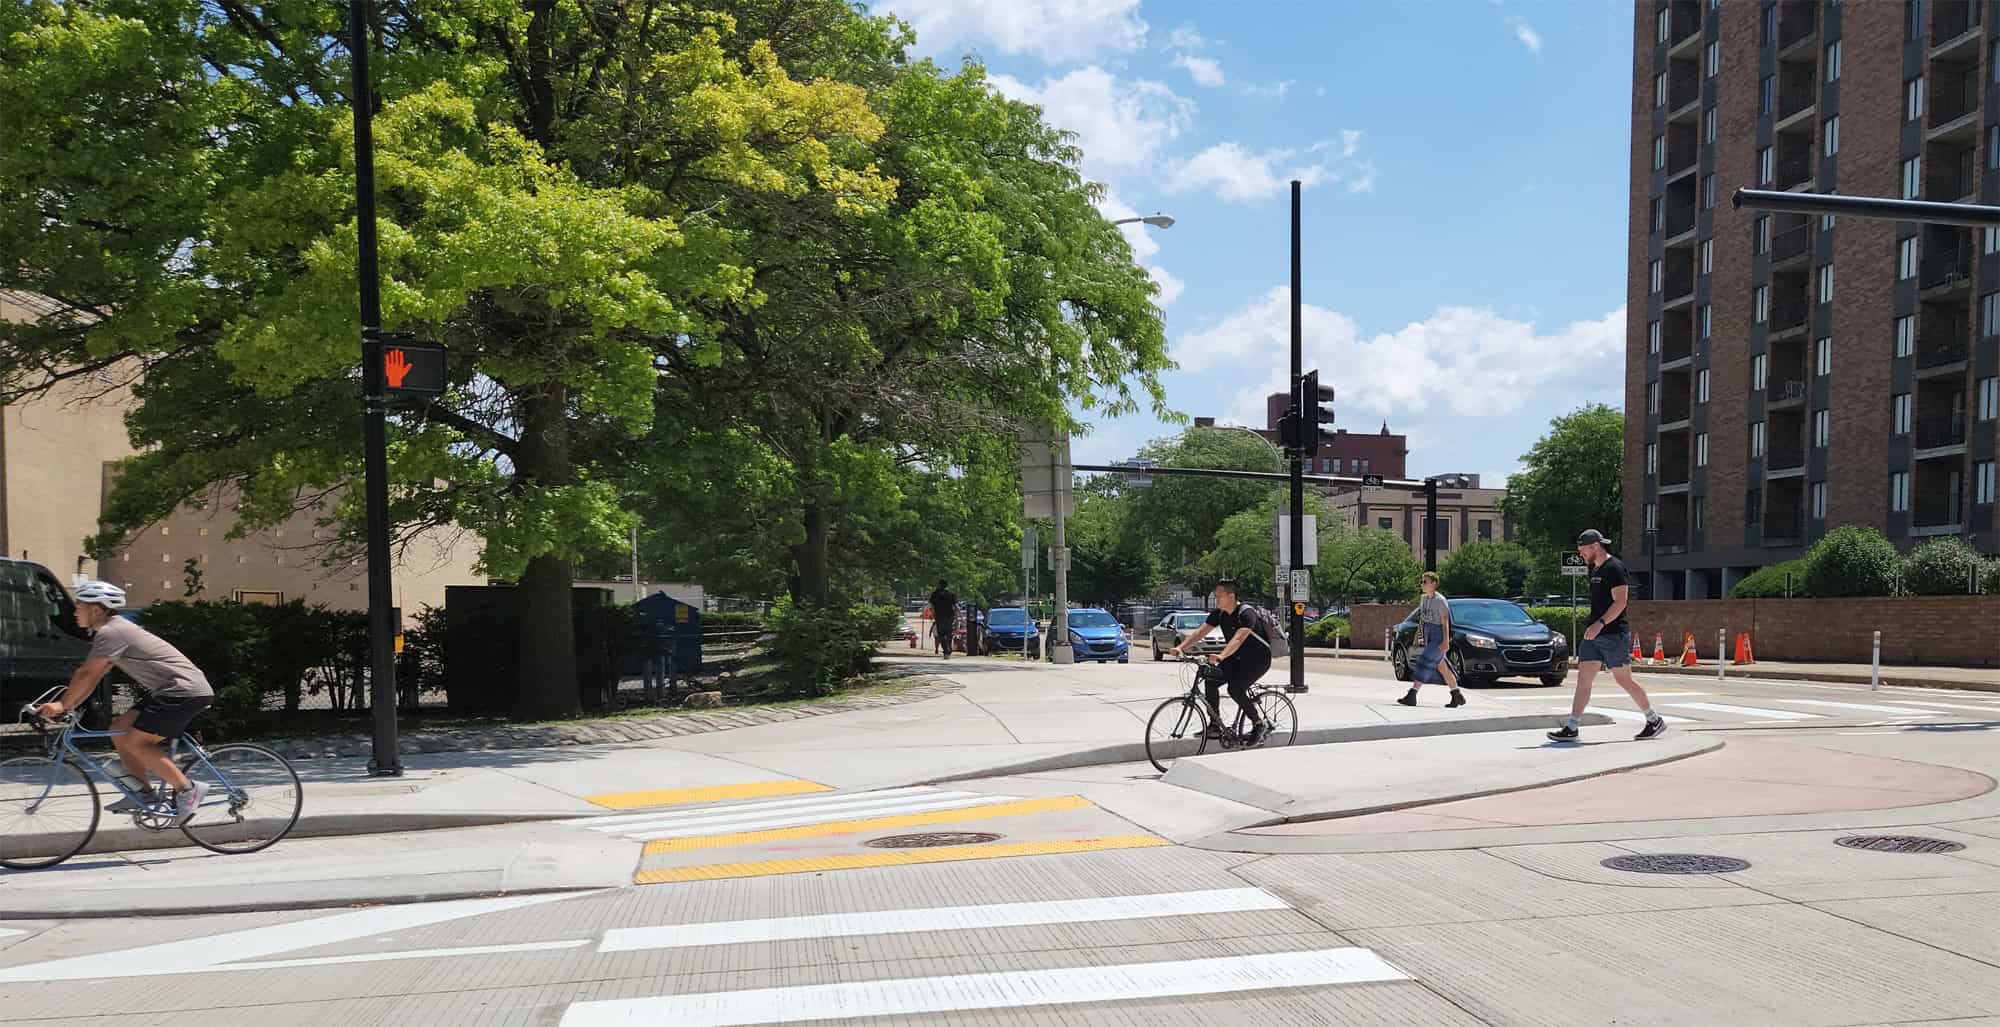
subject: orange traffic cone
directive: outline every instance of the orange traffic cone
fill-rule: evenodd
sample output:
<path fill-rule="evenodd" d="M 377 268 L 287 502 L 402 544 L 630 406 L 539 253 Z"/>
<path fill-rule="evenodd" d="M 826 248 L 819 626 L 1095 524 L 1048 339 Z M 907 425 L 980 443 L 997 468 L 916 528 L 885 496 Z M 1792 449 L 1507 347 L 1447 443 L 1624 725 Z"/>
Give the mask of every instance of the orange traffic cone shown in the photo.
<path fill-rule="evenodd" d="M 1656 632 L 1654 649 L 1651 664 L 1662 667 L 1668 663 L 1663 643 L 1663 636 Z"/>
<path fill-rule="evenodd" d="M 1643 654 L 1641 644 L 1635 635 L 1631 657 L 1634 663 L 1640 662 L 1643 658 Z"/>
<path fill-rule="evenodd" d="M 1742 665 L 1754 663 L 1754 654 L 1750 634 L 1745 632 L 1737 634 L 1733 664 Z"/>
<path fill-rule="evenodd" d="M 1684 637 L 1684 647 L 1681 659 L 1681 667 L 1694 667 L 1699 666 L 1695 638 L 1692 632 L 1687 632 Z"/>

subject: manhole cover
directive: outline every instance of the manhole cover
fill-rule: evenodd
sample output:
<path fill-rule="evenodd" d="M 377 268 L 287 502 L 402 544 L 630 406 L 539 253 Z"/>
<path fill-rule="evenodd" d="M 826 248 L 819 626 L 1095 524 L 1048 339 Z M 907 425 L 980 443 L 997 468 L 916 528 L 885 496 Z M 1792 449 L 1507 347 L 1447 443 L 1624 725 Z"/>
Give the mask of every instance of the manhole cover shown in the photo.
<path fill-rule="evenodd" d="M 980 844 L 999 840 L 1001 836 L 997 834 L 974 832 L 937 832 L 889 836 L 867 840 L 863 844 L 870 847 L 887 848 L 917 848 Z"/>
<path fill-rule="evenodd" d="M 1874 835 L 1840 837 L 1835 844 L 1849 848 L 1883 852 L 1918 853 L 1947 853 L 1959 851 L 1965 848 L 1964 844 L 1952 841 L 1914 836 Z"/>
<path fill-rule="evenodd" d="M 1698 875 L 1734 872 L 1749 868 L 1750 864 L 1746 861 L 1730 857 L 1695 854 L 1668 853 L 1664 854 L 1639 853 L 1614 857 L 1603 860 L 1601 865 L 1611 869 L 1640 873 Z"/>

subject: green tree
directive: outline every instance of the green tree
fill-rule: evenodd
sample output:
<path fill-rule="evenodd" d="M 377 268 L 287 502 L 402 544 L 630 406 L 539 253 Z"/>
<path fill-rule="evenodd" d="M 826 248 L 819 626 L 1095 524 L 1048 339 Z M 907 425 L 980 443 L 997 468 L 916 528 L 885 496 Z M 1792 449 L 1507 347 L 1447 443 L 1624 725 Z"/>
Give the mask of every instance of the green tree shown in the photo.
<path fill-rule="evenodd" d="M 1623 523 L 1622 468 L 1624 420 L 1619 410 L 1593 403 L 1551 420 L 1550 429 L 1522 458 L 1523 470 L 1511 476 L 1501 510 L 1516 523 L 1516 540 L 1531 551 L 1558 553 L 1572 548 L 1576 534 L 1589 527 L 1615 534 Z"/>
<path fill-rule="evenodd" d="M 1807 595 L 1817 598 L 1860 596 L 1885 596 L 1893 594 L 1899 557 L 1894 545 L 1877 529 L 1846 524 L 1829 532 L 1808 551 L 1803 585 Z"/>
<path fill-rule="evenodd" d="M 1447 595 L 1468 597 L 1507 598 L 1524 594 L 1533 571 L 1533 561 L 1526 549 L 1513 543 L 1494 541 L 1473 541 L 1463 545 L 1440 564 L 1440 587 Z"/>
<path fill-rule="evenodd" d="M 1072 555 L 1068 583 L 1071 598 L 1093 605 L 1108 606 L 1123 600 L 1149 594 L 1158 586 L 1160 578 L 1156 554 L 1131 519 L 1129 505 L 1122 500 L 1088 492 L 1078 494 L 1076 515 L 1066 521 L 1066 541 Z"/>
<path fill-rule="evenodd" d="M 1149 488 L 1131 490 L 1132 516 L 1146 528 L 1171 579 L 1198 591 L 1213 585 L 1204 556 L 1219 543 L 1218 533 L 1228 519 L 1245 511 L 1266 506 L 1274 511 L 1280 490 L 1277 485 L 1251 480 L 1155 475 Z M 1272 472 L 1283 470 L 1282 461 L 1267 442 L 1243 430 L 1196 427 L 1173 439 L 1154 441 L 1141 449 L 1139 456 L 1154 460 L 1158 466 Z M 1269 522 L 1264 525 L 1266 564 L 1270 563 Z"/>
<path fill-rule="evenodd" d="M 1319 519 L 1318 563 L 1313 569 L 1313 596 L 1321 604 L 1346 604 L 1362 596 L 1390 602 L 1405 600 L 1415 595 L 1423 568 L 1401 536 L 1379 528 L 1351 526 L 1345 518 L 1336 514 Z"/>

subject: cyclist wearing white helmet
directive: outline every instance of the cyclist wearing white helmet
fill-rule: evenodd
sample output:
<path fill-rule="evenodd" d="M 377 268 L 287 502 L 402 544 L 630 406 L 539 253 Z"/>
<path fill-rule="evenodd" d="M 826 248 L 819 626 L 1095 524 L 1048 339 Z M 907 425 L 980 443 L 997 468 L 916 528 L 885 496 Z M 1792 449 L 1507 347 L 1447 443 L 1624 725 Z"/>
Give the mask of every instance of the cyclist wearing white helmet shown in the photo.
<path fill-rule="evenodd" d="M 190 818 L 199 806 L 207 786 L 191 782 L 168 756 L 162 744 L 184 733 L 195 717 L 213 703 L 214 691 L 202 671 L 172 645 L 114 612 L 126 605 L 124 591 L 104 581 L 89 581 L 75 588 L 75 622 L 92 635 L 90 651 L 59 700 L 38 707 L 38 715 L 52 720 L 81 705 L 115 664 L 146 693 L 137 705 L 112 720 L 113 742 L 128 775 L 137 782 L 136 790 L 146 794 L 155 775 L 174 790 L 176 810 L 182 820 Z M 122 799 L 109 808 L 114 812 L 133 812 L 131 801 Z"/>

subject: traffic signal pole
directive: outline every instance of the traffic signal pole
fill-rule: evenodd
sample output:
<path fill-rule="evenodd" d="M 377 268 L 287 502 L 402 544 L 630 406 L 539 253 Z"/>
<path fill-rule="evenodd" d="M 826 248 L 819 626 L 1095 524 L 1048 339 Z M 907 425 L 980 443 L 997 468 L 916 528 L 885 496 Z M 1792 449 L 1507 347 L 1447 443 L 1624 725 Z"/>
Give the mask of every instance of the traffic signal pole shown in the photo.
<path fill-rule="evenodd" d="M 1436 478 L 1426 478 L 1423 486 L 1426 508 L 1424 534 L 1425 570 L 1433 572 L 1437 570 L 1438 493 L 1438 483 Z"/>
<path fill-rule="evenodd" d="M 1302 358 L 1301 181 L 1294 179 L 1291 184 L 1290 280 L 1291 294 L 1290 354 L 1292 391 L 1292 421 L 1295 444 L 1288 448 L 1290 499 L 1290 566 L 1285 592 L 1289 600 L 1287 615 L 1289 620 L 1290 652 L 1289 692 L 1302 693 L 1308 691 L 1304 679 L 1304 596 L 1294 593 L 1289 579 L 1294 579 L 1304 560 L 1303 495 L 1304 433 L 1314 430 L 1308 423 L 1307 410 L 1318 398 L 1304 394 Z"/>
<path fill-rule="evenodd" d="M 367 0 L 350 0 L 350 50 L 353 82 L 351 92 L 355 140 L 358 257 L 357 261 L 362 340 L 366 530 L 373 741 L 370 776 L 401 776 L 396 716 L 397 692 L 394 666 L 386 456 L 386 397 L 376 222 Z"/>

